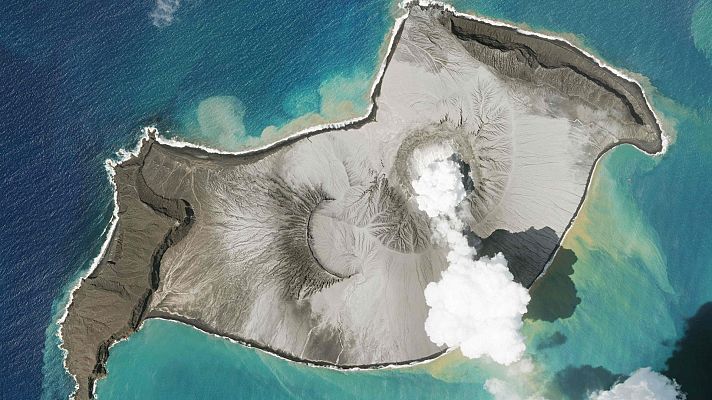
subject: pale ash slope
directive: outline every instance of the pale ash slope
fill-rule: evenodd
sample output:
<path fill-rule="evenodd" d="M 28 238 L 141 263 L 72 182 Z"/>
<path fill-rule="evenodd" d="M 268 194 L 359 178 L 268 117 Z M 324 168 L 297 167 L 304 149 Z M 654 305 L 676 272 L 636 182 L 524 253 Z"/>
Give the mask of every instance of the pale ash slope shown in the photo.
<path fill-rule="evenodd" d="M 179 320 L 295 359 L 344 367 L 389 364 L 430 357 L 443 350 L 430 342 L 422 328 L 427 312 L 422 290 L 445 269 L 445 250 L 431 243 L 427 218 L 415 206 L 410 185 L 413 155 L 435 144 L 451 146 L 467 175 L 468 198 L 460 205 L 475 244 L 480 237 L 490 247 L 501 243 L 516 262 L 509 265 L 519 282 L 530 285 L 551 257 L 582 200 L 594 162 L 605 150 L 625 141 L 651 153 L 661 150 L 660 129 L 638 86 L 611 73 L 565 43 L 522 35 L 511 29 L 457 17 L 437 7 L 413 8 L 398 33 L 383 77 L 373 94 L 376 107 L 367 119 L 343 129 L 321 132 L 249 155 L 221 155 L 188 148 L 178 148 L 147 140 L 140 155 L 116 167 L 120 220 L 110 248 L 99 266 L 77 291 L 63 328 L 68 368 L 79 380 L 78 398 L 92 397 L 94 379 L 103 375 L 109 345 L 137 328 L 144 318 L 159 316 Z"/>

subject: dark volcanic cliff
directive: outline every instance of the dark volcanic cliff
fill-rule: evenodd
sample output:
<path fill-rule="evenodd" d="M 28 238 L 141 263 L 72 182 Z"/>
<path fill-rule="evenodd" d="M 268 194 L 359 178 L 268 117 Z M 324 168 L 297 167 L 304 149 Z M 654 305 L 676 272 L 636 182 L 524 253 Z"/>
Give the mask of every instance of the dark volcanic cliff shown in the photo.
<path fill-rule="evenodd" d="M 583 98 L 614 96 L 626 107 L 636 123 L 647 126 L 658 135 L 659 140 L 651 142 L 644 140 L 630 140 L 631 143 L 651 154 L 662 151 L 661 129 L 655 116 L 648 104 L 641 88 L 638 84 L 622 77 L 607 68 L 602 67 L 595 59 L 563 40 L 525 34 L 512 27 L 498 26 L 479 20 L 456 16 L 451 13 L 446 13 L 451 31 L 461 40 L 473 56 L 508 76 L 540 84 L 547 84 L 555 86 L 557 90 L 568 95 Z M 527 69 L 511 68 L 518 63 L 525 63 L 532 67 Z"/>
<path fill-rule="evenodd" d="M 161 258 L 168 247 L 182 238 L 190 228 L 192 220 L 192 210 L 186 201 L 163 198 L 157 195 L 146 185 L 141 172 L 144 157 L 151 150 L 151 142 L 142 147 L 140 155 L 125 162 L 115 168 L 119 220 L 107 250 L 97 267 L 82 281 L 80 289 L 76 290 L 66 318 L 62 326 L 63 346 L 68 353 L 65 366 L 77 377 L 78 390 L 77 399 L 91 398 L 95 380 L 105 375 L 105 364 L 110 346 L 135 331 L 143 320 L 153 292 L 157 288 Z"/>

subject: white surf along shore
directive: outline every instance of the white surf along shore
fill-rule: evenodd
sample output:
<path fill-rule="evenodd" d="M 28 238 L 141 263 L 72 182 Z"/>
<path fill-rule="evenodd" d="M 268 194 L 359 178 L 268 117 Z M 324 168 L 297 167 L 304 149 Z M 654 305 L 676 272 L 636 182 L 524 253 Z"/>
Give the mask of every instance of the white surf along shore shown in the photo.
<path fill-rule="evenodd" d="M 85 279 L 93 272 L 106 252 L 118 222 L 118 202 L 116 186 L 114 180 L 116 166 L 139 154 L 141 148 L 145 141 L 149 140 L 149 134 L 154 134 L 159 143 L 174 147 L 189 147 L 216 154 L 237 155 L 249 155 L 279 146 L 318 131 L 343 129 L 355 124 L 366 122 L 372 115 L 375 105 L 375 94 L 383 78 L 389 58 L 395 47 L 397 36 L 408 16 L 407 8 L 413 5 L 441 7 L 459 17 L 492 25 L 511 28 L 524 35 L 539 37 L 551 41 L 561 42 L 577 49 L 586 56 L 595 61 L 599 66 L 608 70 L 619 77 L 635 84 L 640 88 L 647 105 L 651 109 L 662 134 L 662 148 L 655 156 L 663 156 L 669 147 L 670 139 L 664 130 L 660 119 L 651 104 L 645 90 L 639 82 L 621 71 L 609 65 L 580 47 L 561 37 L 533 32 L 511 24 L 475 15 L 458 12 L 450 4 L 434 1 L 411 0 L 399 3 L 399 7 L 404 10 L 403 14 L 395 19 L 394 26 L 389 35 L 389 42 L 378 72 L 371 86 L 367 111 L 362 116 L 338 122 L 319 125 L 302 130 L 267 144 L 246 150 L 236 151 L 226 151 L 180 140 L 165 138 L 159 134 L 155 127 L 145 127 L 134 149 L 130 150 L 120 149 L 116 154 L 116 158 L 105 160 L 105 167 L 109 181 L 113 190 L 113 212 L 100 250 L 85 273 L 80 276 L 70 290 L 63 312 L 59 319 L 55 322 L 58 326 L 59 347 L 63 354 L 63 367 L 76 380 L 66 367 L 67 351 L 63 348 L 62 325 L 67 316 L 69 305 L 73 302 L 74 293 Z M 449 353 L 454 349 L 448 349 L 439 356 L 426 360 L 409 363 L 388 365 L 379 368 L 391 369 L 409 367 L 430 362 Z M 255 349 L 290 362 L 331 369 L 344 370 L 335 366 L 311 364 L 282 357 L 269 351 L 253 347 Z M 252 347 L 236 340 L 204 331 L 194 326 L 190 325 L 201 332 L 245 346 Z M 600 160 L 596 160 L 592 174 L 594 174 Z M 153 318 L 180 323 L 179 321 L 160 318 Z M 373 369 L 372 368 L 349 368 L 355 370 Z M 562 240 L 564 240 L 570 229 L 567 229 Z M 113 345 L 127 339 L 123 339 L 111 344 Z M 75 381 L 75 392 L 79 387 Z M 73 398 L 74 392 L 69 398 Z"/>

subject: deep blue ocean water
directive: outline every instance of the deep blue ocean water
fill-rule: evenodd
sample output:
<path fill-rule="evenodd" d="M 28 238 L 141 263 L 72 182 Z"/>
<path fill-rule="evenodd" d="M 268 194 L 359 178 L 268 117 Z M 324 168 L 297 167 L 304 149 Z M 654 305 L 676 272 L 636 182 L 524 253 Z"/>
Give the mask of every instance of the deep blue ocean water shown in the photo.
<path fill-rule="evenodd" d="M 55 331 L 68 290 L 97 254 L 112 210 L 111 191 L 102 162 L 121 147 L 133 147 L 141 126 L 151 123 L 185 138 L 221 146 L 232 146 L 200 126 L 200 109 L 213 117 L 223 117 L 248 136 L 258 136 L 266 126 L 280 126 L 303 114 L 316 113 L 335 119 L 342 111 L 359 113 L 395 13 L 392 1 L 280 1 L 260 3 L 194 0 L 181 2 L 171 14 L 156 15 L 156 2 L 46 2 L 7 0 L 0 5 L 0 208 L 3 212 L 0 233 L 0 304 L 3 328 L 0 332 L 1 399 L 66 398 L 73 384 L 63 372 Z M 567 242 L 579 255 L 572 277 L 582 301 L 571 318 L 548 323 L 539 321 L 526 324 L 531 349 L 558 332 L 566 337 L 566 343 L 534 352 L 544 381 L 585 365 L 624 375 L 646 365 L 662 371 L 685 330 L 685 322 L 712 299 L 712 47 L 712 4 L 709 0 L 672 2 L 663 0 L 598 3 L 586 1 L 463 1 L 455 1 L 456 7 L 554 32 L 569 32 L 611 64 L 646 76 L 654 105 L 675 129 L 676 141 L 664 157 L 653 160 L 628 147 L 613 151 L 603 162 L 582 218 Z M 426 398 L 440 394 L 455 398 L 479 397 L 485 366 L 455 360 L 404 370 L 350 374 L 298 366 L 202 334 L 180 325 L 154 320 L 133 338 L 116 346 L 109 361 L 110 377 L 99 384 L 101 399 L 148 398 L 195 398 L 209 393 L 219 398 Z M 325 106 L 342 100 L 354 106 L 334 111 Z"/>

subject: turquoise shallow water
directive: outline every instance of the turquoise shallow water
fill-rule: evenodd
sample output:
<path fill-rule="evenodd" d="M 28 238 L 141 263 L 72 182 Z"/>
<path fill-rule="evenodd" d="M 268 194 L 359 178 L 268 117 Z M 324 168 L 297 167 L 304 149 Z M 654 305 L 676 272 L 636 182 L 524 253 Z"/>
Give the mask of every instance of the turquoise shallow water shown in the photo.
<path fill-rule="evenodd" d="M 108 365 L 109 377 L 97 385 L 100 399 L 285 398 L 487 398 L 482 386 L 488 376 L 517 381 L 521 392 L 537 392 L 555 398 L 580 398 L 585 390 L 611 384 L 610 380 L 647 365 L 662 372 L 685 330 L 685 321 L 712 299 L 712 196 L 712 71 L 708 39 L 712 33 L 709 1 L 697 2 L 636 1 L 600 6 L 587 1 L 501 2 L 455 1 L 457 8 L 529 25 L 540 30 L 575 33 L 577 39 L 613 65 L 645 75 L 653 103 L 670 127 L 674 127 L 676 137 L 666 156 L 653 159 L 626 145 L 613 151 L 602 160 L 581 215 L 563 245 L 577 256 L 570 277 L 580 302 L 567 316 L 552 321 L 527 319 L 524 330 L 535 371 L 511 378 L 505 371 L 484 363 L 464 360 L 455 353 L 424 367 L 349 373 L 298 365 L 201 333 L 192 328 L 167 321 L 148 321 L 140 332 L 113 348 Z M 100 146 L 106 152 L 132 143 L 139 122 L 151 121 L 181 137 L 227 148 L 238 147 L 270 126 L 281 126 L 305 114 L 312 115 L 301 123 L 358 114 L 365 108 L 364 96 L 379 60 L 379 50 L 393 20 L 390 2 L 364 4 L 315 2 L 298 6 L 276 3 L 261 11 L 240 4 L 185 2 L 176 12 L 172 23 L 159 29 L 151 24 L 149 9 L 136 10 L 128 17 L 146 20 L 134 33 L 144 39 L 115 52 L 132 55 L 116 76 L 103 76 L 100 60 L 94 60 L 106 93 L 119 93 L 121 107 L 101 115 L 123 121 L 110 129 L 117 133 Z M 53 324 L 47 330 L 44 376 L 45 398 L 56 398 L 68 391 L 68 382 L 61 369 Z M 98 236 L 107 218 L 106 211 L 96 212 L 91 233 Z M 532 295 L 546 305 L 561 300 L 540 289 Z M 64 297 L 61 293 L 55 304 L 55 316 Z M 135 88 L 123 88 L 128 80 Z"/>
<path fill-rule="evenodd" d="M 146 323 L 146 327 L 126 342 L 118 344 L 113 355 L 116 374 L 100 384 L 99 395 L 101 399 L 176 399 L 215 398 L 228 399 L 249 398 L 272 399 L 351 399 L 374 398 L 384 399 L 405 398 L 433 398 L 444 395 L 454 399 L 466 399 L 482 385 L 476 381 L 444 382 L 434 378 L 424 370 L 412 370 L 404 374 L 384 370 L 353 373 L 310 367 L 282 360 L 257 350 L 246 348 L 222 339 L 211 337 L 195 329 L 170 321 L 154 320 Z"/>

